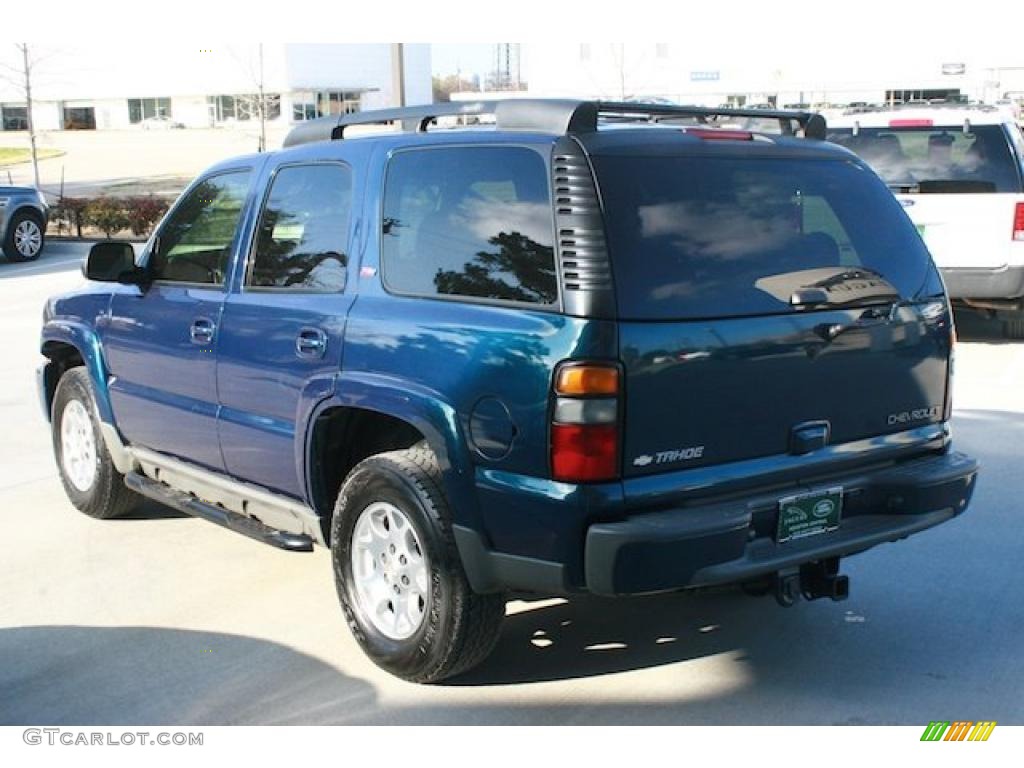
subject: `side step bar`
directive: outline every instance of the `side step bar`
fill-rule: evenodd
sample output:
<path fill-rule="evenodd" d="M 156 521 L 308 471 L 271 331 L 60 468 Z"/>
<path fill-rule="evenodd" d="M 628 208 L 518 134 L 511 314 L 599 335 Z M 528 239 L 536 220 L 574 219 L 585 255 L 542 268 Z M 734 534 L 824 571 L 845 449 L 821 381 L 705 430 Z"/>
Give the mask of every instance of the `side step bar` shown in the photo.
<path fill-rule="evenodd" d="M 248 537 L 280 549 L 291 551 L 313 551 L 313 540 L 307 535 L 278 530 L 269 527 L 256 519 L 244 516 L 216 505 L 209 504 L 189 494 L 171 488 L 165 484 L 153 480 L 137 472 L 130 472 L 125 477 L 125 485 L 140 494 L 192 516 L 206 520 Z"/>

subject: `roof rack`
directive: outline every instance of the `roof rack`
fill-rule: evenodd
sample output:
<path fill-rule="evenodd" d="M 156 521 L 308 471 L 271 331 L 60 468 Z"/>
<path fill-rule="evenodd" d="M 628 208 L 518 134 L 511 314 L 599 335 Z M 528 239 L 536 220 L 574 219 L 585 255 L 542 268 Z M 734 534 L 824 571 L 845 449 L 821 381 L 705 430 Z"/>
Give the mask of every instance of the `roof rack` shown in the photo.
<path fill-rule="evenodd" d="M 346 128 L 357 125 L 401 124 L 403 131 L 425 132 L 430 124 L 439 117 L 494 115 L 499 130 L 562 134 L 595 132 L 602 118 L 626 121 L 660 122 L 688 118 L 704 124 L 714 118 L 744 118 L 777 120 L 784 135 L 795 135 L 795 127 L 802 130 L 805 138 L 825 139 L 826 121 L 819 113 L 803 111 L 682 106 L 661 104 L 553 99 L 507 99 L 444 103 L 370 111 L 307 121 L 294 128 L 284 140 L 285 147 L 320 141 L 342 139 Z"/>

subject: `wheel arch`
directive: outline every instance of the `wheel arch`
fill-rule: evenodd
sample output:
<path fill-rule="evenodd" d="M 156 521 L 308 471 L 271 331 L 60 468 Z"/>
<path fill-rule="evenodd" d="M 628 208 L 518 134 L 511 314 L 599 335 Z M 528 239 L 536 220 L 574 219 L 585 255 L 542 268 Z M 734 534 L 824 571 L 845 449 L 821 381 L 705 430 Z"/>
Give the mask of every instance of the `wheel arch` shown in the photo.
<path fill-rule="evenodd" d="M 112 424 L 113 418 L 107 385 L 107 372 L 98 338 L 93 330 L 80 323 L 66 320 L 48 322 L 43 329 L 40 351 L 47 360 L 43 367 L 49 371 L 45 377 L 46 389 L 44 393 L 47 413 L 49 412 L 59 378 L 67 369 L 83 365 L 88 371 L 95 395 L 97 410 L 102 420 Z"/>
<path fill-rule="evenodd" d="M 389 450 L 401 450 L 424 440 L 436 456 L 453 515 L 453 522 L 480 530 L 472 465 L 454 407 L 437 394 L 411 382 L 375 375 L 343 375 L 332 396 L 322 401 L 310 414 L 305 431 L 304 458 L 306 493 L 311 505 L 320 516 L 325 530 L 325 541 L 329 538 L 330 521 L 337 489 L 357 463 L 367 456 Z"/>
<path fill-rule="evenodd" d="M 39 394 L 46 419 L 51 419 L 53 400 L 60 378 L 71 368 L 84 367 L 89 376 L 95 406 L 103 438 L 115 466 L 123 474 L 135 466 L 116 428 L 108 387 L 108 373 L 99 340 L 92 328 L 81 323 L 63 319 L 47 322 L 43 327 L 40 351 L 47 360 L 39 368 L 38 376 Z"/>
<path fill-rule="evenodd" d="M 15 208 L 10 215 L 10 221 L 20 214 L 25 213 L 33 217 L 41 227 L 45 237 L 45 228 L 48 218 L 46 213 L 30 203 L 25 203 Z"/>

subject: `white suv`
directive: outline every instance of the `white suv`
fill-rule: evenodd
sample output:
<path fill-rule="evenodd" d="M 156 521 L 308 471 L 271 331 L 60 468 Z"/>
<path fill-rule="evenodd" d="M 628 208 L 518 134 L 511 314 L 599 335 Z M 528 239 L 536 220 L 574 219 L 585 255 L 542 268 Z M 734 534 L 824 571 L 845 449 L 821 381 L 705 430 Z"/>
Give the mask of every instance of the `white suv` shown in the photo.
<path fill-rule="evenodd" d="M 858 153 L 886 181 L 922 235 L 944 277 L 950 297 L 959 304 L 995 312 L 1003 319 L 1006 335 L 1024 338 L 1024 138 L 1019 127 L 1005 111 L 989 106 L 933 105 L 848 113 L 830 121 L 828 138 Z"/>

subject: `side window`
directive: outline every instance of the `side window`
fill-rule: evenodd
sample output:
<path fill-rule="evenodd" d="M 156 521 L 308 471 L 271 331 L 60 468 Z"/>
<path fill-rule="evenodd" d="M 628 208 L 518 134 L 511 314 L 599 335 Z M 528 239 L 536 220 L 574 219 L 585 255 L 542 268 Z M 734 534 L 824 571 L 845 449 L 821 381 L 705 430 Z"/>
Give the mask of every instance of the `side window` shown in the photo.
<path fill-rule="evenodd" d="M 159 280 L 220 285 L 224 282 L 232 245 L 249 186 L 250 171 L 246 170 L 215 175 L 204 180 L 194 187 L 175 209 L 160 230 L 149 264 L 155 280 Z"/>
<path fill-rule="evenodd" d="M 523 147 L 459 147 L 398 152 L 389 162 L 385 190 L 382 257 L 383 274 L 387 287 L 395 292 L 422 295 L 450 295 L 551 305 L 557 301 L 553 219 L 546 168 L 540 154 Z"/>
<path fill-rule="evenodd" d="M 275 176 L 258 225 L 252 269 L 247 282 L 250 287 L 288 290 L 338 292 L 344 290 L 348 258 L 346 254 L 351 211 L 352 175 L 348 167 L 336 163 L 283 167 Z"/>

